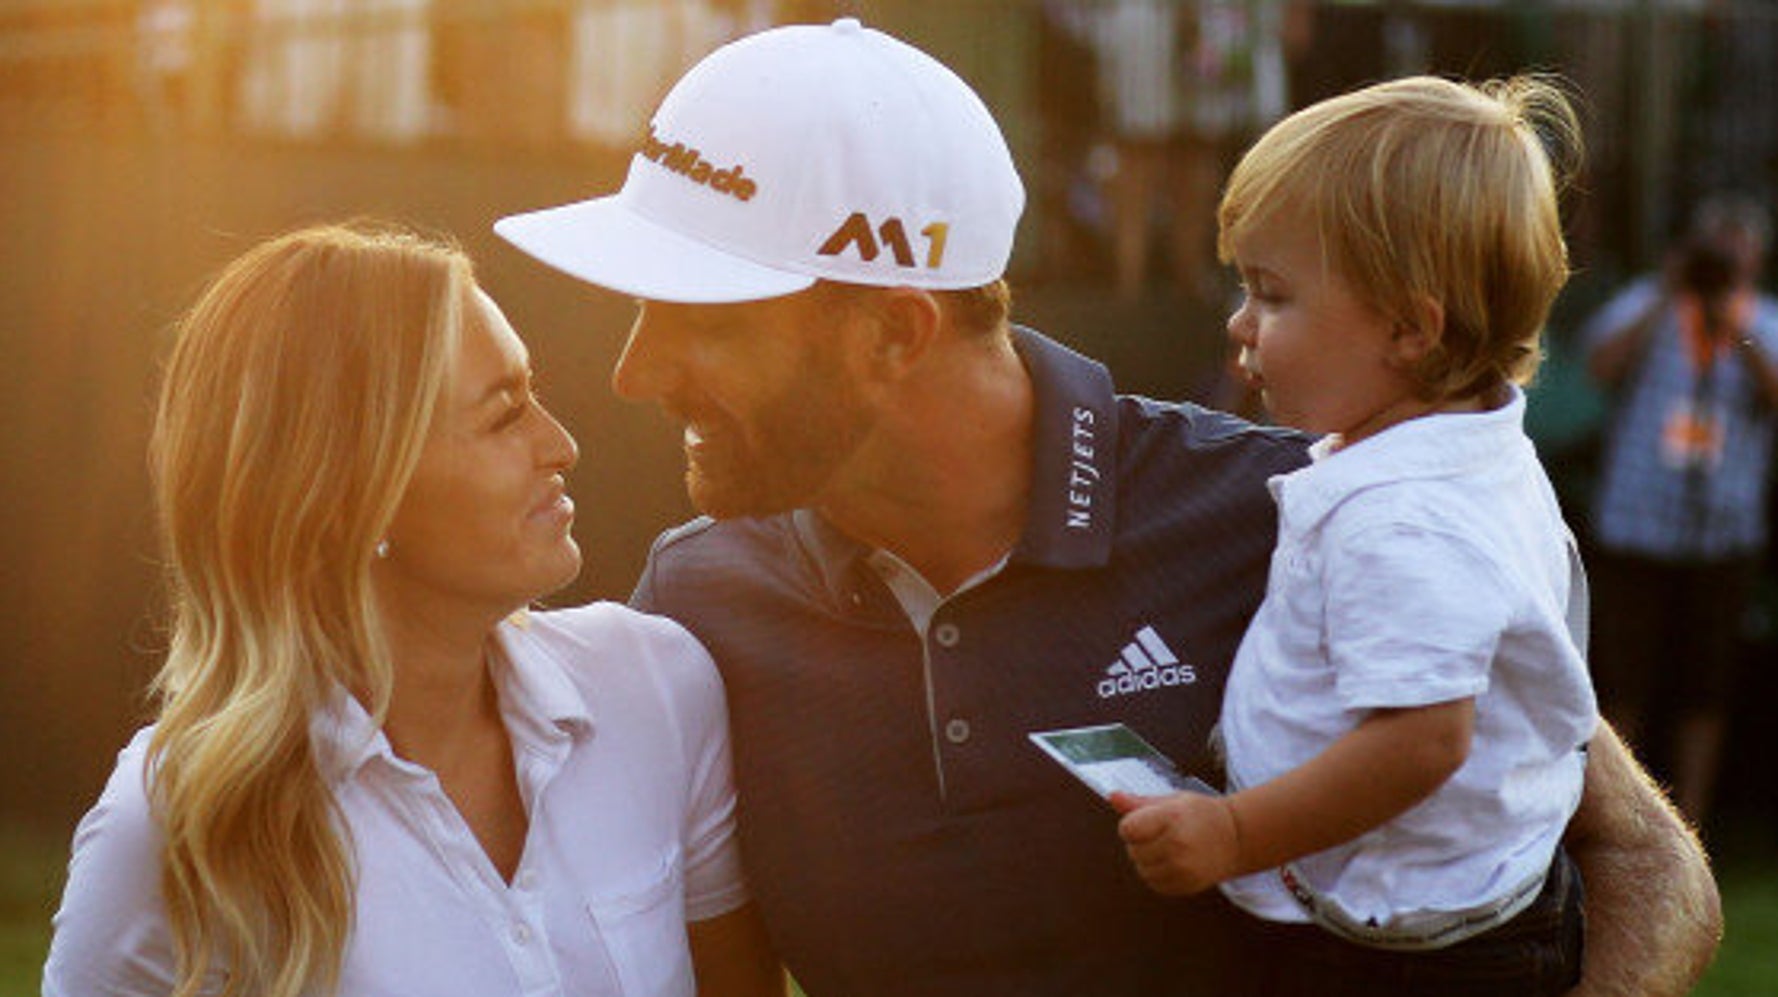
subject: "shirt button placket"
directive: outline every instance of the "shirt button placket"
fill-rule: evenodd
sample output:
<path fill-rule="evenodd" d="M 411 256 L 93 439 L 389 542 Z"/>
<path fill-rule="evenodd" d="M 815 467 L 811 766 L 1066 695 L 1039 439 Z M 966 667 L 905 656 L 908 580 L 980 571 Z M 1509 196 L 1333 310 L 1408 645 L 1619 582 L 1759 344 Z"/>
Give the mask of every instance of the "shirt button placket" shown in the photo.
<path fill-rule="evenodd" d="M 933 629 L 932 634 L 935 643 L 945 649 L 954 649 L 959 645 L 961 638 L 960 628 L 953 622 L 939 622 Z M 959 746 L 965 744 L 971 736 L 971 728 L 968 721 L 960 717 L 953 717 L 946 722 L 943 730 L 945 738 L 950 744 Z"/>
<path fill-rule="evenodd" d="M 540 876 L 532 867 L 522 867 L 512 879 L 513 890 L 507 893 L 507 913 L 511 919 L 506 931 L 508 957 L 526 995 L 559 994 L 560 983 L 559 970 L 550 949 L 539 890 Z"/>

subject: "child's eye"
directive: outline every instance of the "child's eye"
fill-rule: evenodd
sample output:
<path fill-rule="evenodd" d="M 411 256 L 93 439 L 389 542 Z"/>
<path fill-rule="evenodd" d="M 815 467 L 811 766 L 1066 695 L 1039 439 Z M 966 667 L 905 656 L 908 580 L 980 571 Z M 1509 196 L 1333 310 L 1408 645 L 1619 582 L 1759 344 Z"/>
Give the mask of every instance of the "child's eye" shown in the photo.
<path fill-rule="evenodd" d="M 1275 289 L 1264 282 L 1257 282 L 1250 284 L 1243 284 L 1243 292 L 1249 299 L 1259 303 L 1271 305 L 1280 303 L 1285 297 Z"/>
<path fill-rule="evenodd" d="M 1245 299 L 1251 302 L 1267 305 L 1278 303 L 1283 298 L 1269 274 L 1253 270 L 1243 270 L 1240 275 L 1240 289 Z"/>

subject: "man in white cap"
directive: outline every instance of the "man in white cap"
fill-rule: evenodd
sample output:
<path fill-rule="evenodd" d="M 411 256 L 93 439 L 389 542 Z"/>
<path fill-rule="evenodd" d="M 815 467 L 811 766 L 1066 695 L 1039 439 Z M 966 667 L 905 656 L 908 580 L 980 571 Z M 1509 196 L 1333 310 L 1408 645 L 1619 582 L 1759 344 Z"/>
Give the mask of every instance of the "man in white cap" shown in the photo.
<path fill-rule="evenodd" d="M 955 73 L 894 38 L 848 21 L 770 30 L 721 48 L 689 71 L 664 100 L 616 195 L 503 219 L 495 230 L 545 263 L 638 300 L 639 313 L 612 381 L 621 396 L 652 400 L 683 426 L 689 492 L 706 516 L 659 539 L 632 601 L 681 620 L 707 644 L 723 671 L 731 703 L 743 853 L 759 905 L 785 964 L 810 995 L 1234 994 L 1243 988 L 1241 922 L 1212 897 L 1181 901 L 1148 893 L 1128 865 L 1113 813 L 1027 742 L 1031 731 L 1125 722 L 1187 768 L 1216 777 L 1209 737 L 1229 660 L 1263 591 L 1276 518 L 1264 481 L 1304 462 L 1305 439 L 1193 406 L 1116 395 L 1105 368 L 1009 321 L 1004 273 L 1025 197 L 1003 138 L 983 103 Z M 1609 731 L 1594 742 L 1585 798 L 1567 839 L 1591 895 L 1585 986 L 1597 993 L 1682 994 L 1707 961 L 1720 925 L 1714 887 L 1695 843 Z"/>

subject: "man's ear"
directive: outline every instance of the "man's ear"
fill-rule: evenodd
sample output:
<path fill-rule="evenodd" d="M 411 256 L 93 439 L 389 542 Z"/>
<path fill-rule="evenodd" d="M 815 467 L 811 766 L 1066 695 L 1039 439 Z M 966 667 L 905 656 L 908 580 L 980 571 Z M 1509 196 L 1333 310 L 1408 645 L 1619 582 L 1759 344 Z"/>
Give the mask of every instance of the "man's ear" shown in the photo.
<path fill-rule="evenodd" d="M 868 363 L 874 374 L 897 380 L 924 359 L 935 344 L 944 319 L 943 307 L 930 291 L 904 286 L 883 289 L 872 296 L 870 309 L 873 315 Z"/>
<path fill-rule="evenodd" d="M 1445 326 L 1445 313 L 1442 303 L 1428 296 L 1420 296 L 1415 299 L 1407 315 L 1397 320 L 1392 332 L 1391 347 L 1392 359 L 1401 366 L 1410 368 L 1419 364 L 1437 348 L 1442 339 Z"/>

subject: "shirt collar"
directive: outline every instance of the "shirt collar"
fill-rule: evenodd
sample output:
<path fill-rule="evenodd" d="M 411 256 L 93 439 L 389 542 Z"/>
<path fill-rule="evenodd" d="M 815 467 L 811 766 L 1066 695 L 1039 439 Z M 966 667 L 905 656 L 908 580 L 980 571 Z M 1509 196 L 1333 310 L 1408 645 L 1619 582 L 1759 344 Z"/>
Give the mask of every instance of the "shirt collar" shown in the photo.
<path fill-rule="evenodd" d="M 1116 517 L 1116 459 L 1119 436 L 1117 397 L 1107 368 L 1025 327 L 1013 327 L 1013 342 L 1031 378 L 1035 402 L 1031 491 L 1023 534 L 1012 554 L 1012 561 L 1057 568 L 1101 567 L 1110 557 Z"/>
<path fill-rule="evenodd" d="M 1032 478 L 1024 528 L 1008 562 L 1060 568 L 1083 568 L 1103 565 L 1109 560 L 1115 523 L 1118 422 L 1117 398 L 1108 370 L 1103 366 L 1028 328 L 1013 326 L 1012 342 L 1030 377 L 1034 394 Z M 811 509 L 799 509 L 791 514 L 791 524 L 826 588 L 843 598 L 872 550 L 842 532 Z"/>
<path fill-rule="evenodd" d="M 554 647 L 533 631 L 533 621 L 528 610 L 522 610 L 508 617 L 494 632 L 502 653 L 495 658 L 494 675 L 501 697 L 502 709 L 509 722 L 527 725 L 541 738 L 554 740 L 566 735 L 575 738 L 591 733 L 595 726 L 595 711 L 571 678 L 571 663 L 558 656 Z"/>
<path fill-rule="evenodd" d="M 335 685 L 324 703 L 310 718 L 310 736 L 318 767 L 328 781 L 344 781 L 374 758 L 394 755 L 386 738 L 359 701 L 341 685 Z"/>
<path fill-rule="evenodd" d="M 588 736 L 594 728 L 594 712 L 570 677 L 566 665 L 546 643 L 530 632 L 532 623 L 527 612 L 515 613 L 496 628 L 495 639 L 500 653 L 493 656 L 492 673 L 499 696 L 501 712 L 515 740 L 544 743 Z M 322 707 L 311 717 L 310 732 L 320 771 L 332 781 L 342 781 L 376 758 L 396 759 L 386 736 L 361 703 L 342 686 L 336 685 Z"/>
<path fill-rule="evenodd" d="M 904 611 L 917 632 L 924 638 L 929 631 L 931 620 L 948 597 L 942 595 L 916 570 L 890 551 L 880 549 L 870 552 L 865 562 L 876 572 Z M 1010 554 L 965 580 L 950 596 L 956 596 L 985 583 L 1003 570 L 1009 559 Z"/>
<path fill-rule="evenodd" d="M 1322 437 L 1309 448 L 1310 465 L 1269 479 L 1267 485 L 1280 509 L 1281 527 L 1297 530 L 1312 528 L 1349 496 L 1377 483 L 1438 478 L 1497 462 L 1513 450 L 1530 444 L 1523 431 L 1526 398 L 1521 388 L 1509 384 L 1510 396 L 1506 404 L 1485 412 L 1432 414 L 1407 420 L 1347 448 L 1334 450 L 1335 437 Z"/>

